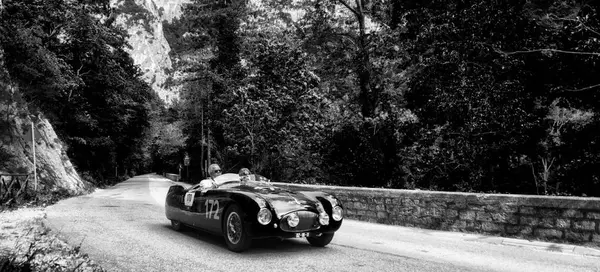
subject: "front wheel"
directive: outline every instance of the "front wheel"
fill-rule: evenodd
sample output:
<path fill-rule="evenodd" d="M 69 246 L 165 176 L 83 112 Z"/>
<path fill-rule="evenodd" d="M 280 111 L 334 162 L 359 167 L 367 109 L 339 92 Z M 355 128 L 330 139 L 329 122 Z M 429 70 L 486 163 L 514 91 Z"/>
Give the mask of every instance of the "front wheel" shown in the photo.
<path fill-rule="evenodd" d="M 334 233 L 324 233 L 320 236 L 316 237 L 307 237 L 308 242 L 313 246 L 318 247 L 324 247 L 329 244 L 332 240 L 334 235 Z"/>
<path fill-rule="evenodd" d="M 174 230 L 179 231 L 183 230 L 183 226 L 181 222 L 176 220 L 171 220 L 171 225 Z"/>
<path fill-rule="evenodd" d="M 225 213 L 223 224 L 223 232 L 228 249 L 235 252 L 241 252 L 246 250 L 250 247 L 252 239 L 248 233 L 246 224 L 243 219 L 244 215 L 243 211 L 236 204 L 232 204 Z"/>

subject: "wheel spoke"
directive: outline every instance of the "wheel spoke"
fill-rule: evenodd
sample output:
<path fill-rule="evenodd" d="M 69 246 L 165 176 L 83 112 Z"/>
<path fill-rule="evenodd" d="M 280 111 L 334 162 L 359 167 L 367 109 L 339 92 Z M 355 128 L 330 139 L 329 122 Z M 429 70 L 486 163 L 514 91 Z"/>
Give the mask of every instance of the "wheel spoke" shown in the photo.
<path fill-rule="evenodd" d="M 231 243 L 236 244 L 240 241 L 242 233 L 241 232 L 241 220 L 238 214 L 236 213 L 232 213 L 228 216 L 227 223 L 228 227 L 227 233 L 228 239 L 229 239 Z"/>

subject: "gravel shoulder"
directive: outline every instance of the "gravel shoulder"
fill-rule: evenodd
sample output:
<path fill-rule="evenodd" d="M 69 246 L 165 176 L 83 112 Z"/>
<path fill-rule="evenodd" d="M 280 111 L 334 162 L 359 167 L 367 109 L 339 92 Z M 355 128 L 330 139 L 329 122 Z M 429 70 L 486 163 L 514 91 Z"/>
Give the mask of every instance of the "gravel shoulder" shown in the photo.
<path fill-rule="evenodd" d="M 0 212 L 0 271 L 106 271 L 93 261 L 86 255 L 79 252 L 79 247 L 70 245 L 58 238 L 58 234 L 51 230 L 44 225 L 43 221 L 46 216 L 46 212 L 45 207 L 25 207 L 14 210 L 8 210 Z"/>

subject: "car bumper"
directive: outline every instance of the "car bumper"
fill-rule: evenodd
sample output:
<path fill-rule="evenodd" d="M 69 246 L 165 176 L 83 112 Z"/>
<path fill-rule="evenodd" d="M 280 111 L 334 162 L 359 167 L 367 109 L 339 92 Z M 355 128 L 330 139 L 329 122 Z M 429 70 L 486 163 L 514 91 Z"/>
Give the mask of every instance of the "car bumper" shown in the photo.
<path fill-rule="evenodd" d="M 324 226 L 320 226 L 319 228 L 311 230 L 303 230 L 285 231 L 281 229 L 279 225 L 272 223 L 266 225 L 254 224 L 251 229 L 251 236 L 256 239 L 263 238 L 277 237 L 282 238 L 296 238 L 311 237 L 315 237 L 319 236 L 324 233 L 333 233 L 337 231 L 341 226 L 343 220 L 341 221 L 332 222 L 328 225 Z"/>

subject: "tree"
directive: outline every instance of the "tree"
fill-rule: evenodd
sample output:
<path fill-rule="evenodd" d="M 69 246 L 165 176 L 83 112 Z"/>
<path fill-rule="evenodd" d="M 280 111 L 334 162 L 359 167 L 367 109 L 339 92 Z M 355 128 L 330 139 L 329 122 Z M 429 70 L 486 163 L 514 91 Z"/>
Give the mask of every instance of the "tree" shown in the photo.
<path fill-rule="evenodd" d="M 244 161 L 256 171 L 270 174 L 270 178 L 285 180 L 302 180 L 319 176 L 319 144 L 323 141 L 324 115 L 327 111 L 326 98 L 318 87 L 319 78 L 310 70 L 306 57 L 300 48 L 284 44 L 271 44 L 265 41 L 261 46 L 256 45 L 253 56 L 247 55 L 248 69 L 252 71 L 252 76 L 245 81 L 245 85 L 234 91 L 236 103 L 229 109 L 225 109 L 225 134 L 228 148 L 235 156 L 245 158 Z"/>
<path fill-rule="evenodd" d="M 532 15 L 531 5 L 524 3 L 496 3 L 492 6 L 460 2 L 463 4 L 449 3 L 444 8 L 433 4 L 428 7 L 420 7 L 405 12 L 421 19 L 419 27 L 413 25 L 412 33 L 416 33 L 415 39 L 410 42 L 410 50 L 416 54 L 415 66 L 419 67 L 410 84 L 411 90 L 407 95 L 409 107 L 417 113 L 421 123 L 412 128 L 414 134 L 406 139 L 413 143 L 411 147 L 404 150 L 401 156 L 412 157 L 411 175 L 420 186 L 447 190 L 508 191 L 536 193 L 536 185 L 530 172 L 532 168 L 542 169 L 542 179 L 548 181 L 560 175 L 549 175 L 550 161 L 556 167 L 563 163 L 551 158 L 557 154 L 558 146 L 550 146 L 548 123 L 556 120 L 546 119 L 558 97 L 563 97 L 568 109 L 584 101 L 565 92 L 565 87 L 594 81 L 593 75 L 597 68 L 588 54 L 575 55 L 568 52 L 580 46 L 589 46 L 588 37 L 562 33 L 539 27 L 538 17 Z M 582 192 L 570 181 L 569 189 L 561 192 L 555 191 L 549 193 Z M 562 49 L 543 50 L 549 43 Z M 560 148 L 562 154 L 573 153 Z M 538 170 L 534 170 L 534 177 L 539 177 Z"/>
<path fill-rule="evenodd" d="M 90 172 L 95 177 L 101 179 L 114 173 L 114 167 L 131 170 L 133 166 L 139 167 L 149 164 L 136 154 L 142 153 L 143 139 L 149 126 L 150 111 L 157 104 L 158 98 L 140 77 L 141 73 L 125 50 L 127 46 L 125 30 L 102 23 L 109 14 L 108 1 L 80 1 L 46 0 L 42 1 L 7 1 L 2 14 L 3 19 L 0 23 L 0 44 L 5 52 L 7 69 L 12 78 L 17 82 L 26 101 L 49 116 L 58 134 L 67 143 L 69 156 L 80 171 Z"/>
<path fill-rule="evenodd" d="M 222 116 L 222 111 L 231 106 L 232 100 L 231 94 L 233 89 L 237 88 L 239 82 L 244 76 L 240 64 L 240 40 L 237 33 L 240 17 L 244 9 L 244 2 L 217 1 L 219 2 L 197 0 L 186 5 L 180 22 L 188 32 L 182 36 L 187 47 L 186 58 L 191 61 L 182 61 L 181 65 L 185 73 L 184 80 L 183 109 L 187 120 L 184 127 L 184 132 L 188 138 L 188 147 L 192 161 L 192 165 L 196 162 L 199 169 L 204 169 L 203 159 L 206 155 L 210 163 L 227 160 L 222 153 L 224 142 Z M 204 171 L 190 173 L 196 176 Z"/>

